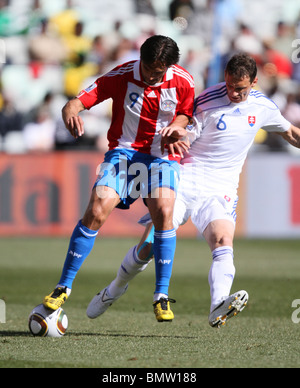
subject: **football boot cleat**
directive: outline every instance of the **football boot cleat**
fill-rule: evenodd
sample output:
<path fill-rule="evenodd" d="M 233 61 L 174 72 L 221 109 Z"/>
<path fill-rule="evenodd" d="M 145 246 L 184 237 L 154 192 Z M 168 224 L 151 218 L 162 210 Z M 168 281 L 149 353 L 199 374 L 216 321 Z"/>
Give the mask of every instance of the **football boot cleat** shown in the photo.
<path fill-rule="evenodd" d="M 170 322 L 174 319 L 174 315 L 170 308 L 170 303 L 176 303 L 176 301 L 172 299 L 166 298 L 162 298 L 158 301 L 157 301 L 153 304 L 154 310 L 155 315 L 158 322 Z"/>
<path fill-rule="evenodd" d="M 90 303 L 87 309 L 86 313 L 87 315 L 90 319 L 94 319 L 101 315 L 117 300 L 123 295 L 124 295 L 128 288 L 127 284 L 122 294 L 117 297 L 113 298 L 107 293 L 107 288 L 104 289 L 95 296 Z"/>
<path fill-rule="evenodd" d="M 55 311 L 56 310 L 62 306 L 68 298 L 67 291 L 67 287 L 57 287 L 52 293 L 44 298 L 43 303 L 44 307 Z"/>
<path fill-rule="evenodd" d="M 242 290 L 226 298 L 210 313 L 209 318 L 209 323 L 211 327 L 219 328 L 225 325 L 228 319 L 232 318 L 238 314 L 246 307 L 249 297 L 246 291 Z"/>

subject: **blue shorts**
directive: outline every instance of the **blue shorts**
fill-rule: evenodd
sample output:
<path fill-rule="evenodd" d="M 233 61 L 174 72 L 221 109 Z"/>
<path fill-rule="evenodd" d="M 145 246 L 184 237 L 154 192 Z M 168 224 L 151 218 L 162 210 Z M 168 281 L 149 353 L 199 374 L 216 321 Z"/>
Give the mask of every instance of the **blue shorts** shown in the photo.
<path fill-rule="evenodd" d="M 178 187 L 180 166 L 176 161 L 170 161 L 155 157 L 132 150 L 122 149 L 115 149 L 106 153 L 104 161 L 101 165 L 98 177 L 95 183 L 94 187 L 100 186 L 104 186 L 112 188 L 117 192 L 121 200 L 117 208 L 129 209 L 130 205 L 136 201 L 140 197 L 144 199 L 148 197 L 150 193 L 157 188 L 163 187 L 167 187 L 176 192 Z"/>

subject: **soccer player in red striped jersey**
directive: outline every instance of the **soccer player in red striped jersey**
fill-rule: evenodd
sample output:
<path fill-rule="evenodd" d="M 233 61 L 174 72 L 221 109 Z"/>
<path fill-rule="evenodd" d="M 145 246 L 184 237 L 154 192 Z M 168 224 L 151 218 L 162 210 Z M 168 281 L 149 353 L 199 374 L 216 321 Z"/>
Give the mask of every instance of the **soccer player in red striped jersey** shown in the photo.
<path fill-rule="evenodd" d="M 104 161 L 101 165 L 99 175 L 94 186 L 89 204 L 83 218 L 78 223 L 73 232 L 61 277 L 54 291 L 44 299 L 44 305 L 48 308 L 55 310 L 63 304 L 70 294 L 73 281 L 83 262 L 90 253 L 99 230 L 115 207 L 127 209 L 138 197 L 142 197 L 147 205 L 155 227 L 154 238 L 154 250 L 157 278 L 161 280 L 156 286 L 154 299 L 159 302 L 162 298 L 168 304 L 168 289 L 176 245 L 176 234 L 173 224 L 173 211 L 179 176 L 179 159 L 188 146 L 183 139 L 186 134 L 185 128 L 193 114 L 194 92 L 194 82 L 192 76 L 184 69 L 178 65 L 179 51 L 177 44 L 171 38 L 156 35 L 146 40 L 142 46 L 140 60 L 129 62 L 119 66 L 96 80 L 90 87 L 83 91 L 74 99 L 68 102 L 63 109 L 63 118 L 67 129 L 76 138 L 84 134 L 84 123 L 79 113 L 111 98 L 113 103 L 111 125 L 108 131 L 109 150 L 105 155 Z M 99 298 L 109 299 L 109 295 L 96 295 L 89 310 L 91 319 L 97 315 L 97 303 Z"/>

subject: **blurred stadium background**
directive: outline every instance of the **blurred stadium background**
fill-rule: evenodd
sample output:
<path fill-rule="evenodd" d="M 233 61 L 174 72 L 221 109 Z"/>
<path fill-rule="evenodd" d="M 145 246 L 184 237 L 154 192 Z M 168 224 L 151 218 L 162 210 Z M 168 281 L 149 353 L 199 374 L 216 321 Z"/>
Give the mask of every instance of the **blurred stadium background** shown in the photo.
<path fill-rule="evenodd" d="M 247 51 L 256 58 L 259 66 L 259 88 L 277 103 L 286 118 L 300 127 L 300 0 L 251 0 L 213 0 L 0 0 L 0 233 L 2 237 L 15 235 L 68 236 L 85 209 L 96 174 L 97 165 L 101 164 L 106 147 L 106 133 L 110 120 L 110 101 L 84 114 L 86 133 L 85 138 L 75 141 L 70 137 L 61 120 L 61 109 L 67 100 L 77 95 L 80 90 L 90 85 L 97 77 L 118 64 L 138 58 L 140 43 L 153 34 L 169 35 L 177 41 L 181 51 L 181 63 L 195 78 L 198 93 L 211 84 L 224 80 L 222 70 L 227 59 L 236 51 Z M 275 238 L 300 237 L 300 153 L 283 144 L 277 136 L 268 136 L 261 130 L 255 141 L 243 173 L 240 188 L 237 235 L 244 237 Z M 115 211 L 103 229 L 102 234 L 108 236 L 138 236 L 142 232 L 136 222 L 146 209 L 139 200 L 129 212 Z M 196 230 L 189 224 L 179 230 L 179 236 L 196 236 Z"/>

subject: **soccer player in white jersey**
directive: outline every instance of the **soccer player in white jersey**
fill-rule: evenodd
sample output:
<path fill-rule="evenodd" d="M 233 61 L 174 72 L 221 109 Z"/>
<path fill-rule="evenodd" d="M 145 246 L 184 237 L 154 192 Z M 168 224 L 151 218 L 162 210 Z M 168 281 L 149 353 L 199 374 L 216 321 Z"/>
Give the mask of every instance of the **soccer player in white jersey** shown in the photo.
<path fill-rule="evenodd" d="M 172 267 L 176 243 L 176 232 L 173 226 L 173 210 L 178 181 L 180 156 L 188 146 L 181 138 L 187 134 L 185 128 L 193 115 L 194 93 L 194 82 L 192 76 L 177 64 L 179 60 L 179 50 L 175 41 L 165 36 L 155 35 L 145 41 L 141 48 L 141 58 L 119 66 L 96 80 L 94 84 L 80 93 L 77 97 L 66 104 L 62 111 L 65 126 L 75 138 L 84 134 L 84 125 L 79 113 L 96 105 L 107 99 L 111 98 L 113 102 L 111 127 L 108 131 L 109 149 L 101 166 L 86 212 L 73 231 L 60 280 L 51 294 L 45 297 L 43 303 L 45 307 L 56 310 L 64 303 L 70 294 L 75 276 L 92 249 L 99 230 L 115 207 L 126 209 L 140 196 L 145 200 L 155 226 L 154 253 L 156 260 L 158 277 L 164 277 L 166 283 L 158 285 L 155 291 L 158 295 L 166 292 Z M 160 264 L 166 260 L 170 263 L 167 267 Z"/>
<path fill-rule="evenodd" d="M 227 320 L 243 310 L 248 300 L 248 292 L 242 291 L 230 295 L 235 273 L 233 246 L 236 219 L 237 193 L 240 174 L 249 149 L 259 128 L 275 132 L 295 147 L 300 148 L 300 129 L 288 122 L 281 114 L 277 106 L 262 93 L 254 89 L 258 81 L 256 62 L 247 54 L 237 54 L 228 62 L 225 72 L 225 82 L 210 88 L 203 92 L 195 101 L 193 143 L 181 162 L 181 176 L 175 205 L 173 222 L 175 230 L 187 221 L 189 217 L 207 241 L 212 253 L 212 263 L 209 275 L 211 301 L 209 324 L 213 327 L 219 327 L 225 324 Z M 102 299 L 98 304 L 88 308 L 88 315 L 95 317 L 104 313 L 110 305 L 126 291 L 129 281 L 146 268 L 152 256 L 151 245 L 153 238 L 153 231 L 149 224 L 140 243 L 129 250 L 122 263 L 115 280 L 100 293 Z M 158 321 L 168 321 L 173 319 L 167 294 L 163 296 L 168 302 L 162 303 L 163 307 L 158 310 L 155 302 L 154 309 Z M 150 216 L 145 219 L 151 222 Z M 156 279 L 158 284 L 162 279 Z"/>

